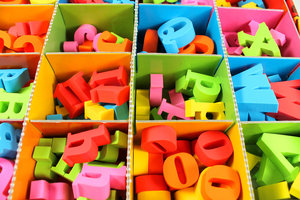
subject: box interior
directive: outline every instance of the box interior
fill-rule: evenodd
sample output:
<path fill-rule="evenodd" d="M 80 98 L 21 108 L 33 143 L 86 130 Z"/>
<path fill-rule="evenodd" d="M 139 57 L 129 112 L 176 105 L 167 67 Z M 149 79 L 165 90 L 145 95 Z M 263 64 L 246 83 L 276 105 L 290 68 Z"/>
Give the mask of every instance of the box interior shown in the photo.
<path fill-rule="evenodd" d="M 42 119 L 46 119 L 47 115 L 55 113 L 54 101 L 53 94 L 57 83 L 65 81 L 75 74 L 80 71 L 84 72 L 84 78 L 88 81 L 94 71 L 100 72 L 115 69 L 122 65 L 127 71 L 129 77 L 130 75 L 130 65 L 131 53 L 99 53 L 87 54 L 89 53 L 81 54 L 53 54 L 49 53 L 42 61 L 40 66 L 40 70 L 38 75 L 36 79 L 36 85 L 33 96 L 31 106 L 29 113 L 29 119 L 34 120 Z"/>
<path fill-rule="evenodd" d="M 130 39 L 132 42 L 133 36 L 133 23 L 134 19 L 133 10 L 133 5 L 125 4 L 121 6 L 116 4 L 59 4 L 54 18 L 52 27 L 45 50 L 45 52 L 58 52 L 63 51 L 63 41 L 74 41 L 74 34 L 77 28 L 83 24 L 91 24 L 96 27 L 98 32 L 102 32 L 106 30 L 117 34 L 122 37 Z"/>
<path fill-rule="evenodd" d="M 216 101 L 223 101 L 225 105 L 225 115 L 227 120 L 235 119 L 235 115 L 234 108 L 233 98 L 229 81 L 226 64 L 224 60 L 221 63 L 221 56 L 211 55 L 178 55 L 146 54 L 139 54 L 137 57 L 138 70 L 136 74 L 136 89 L 150 89 L 150 73 L 162 73 L 164 78 L 164 88 L 169 89 L 175 89 L 175 81 L 180 77 L 186 74 L 187 70 L 191 68 L 191 71 L 213 76 L 219 77 L 221 81 L 221 87 L 222 89 Z"/>
<path fill-rule="evenodd" d="M 257 64 L 262 64 L 264 68 L 264 72 L 267 76 L 272 75 L 279 74 L 283 81 L 287 79 L 290 72 L 295 68 L 298 63 L 300 63 L 300 58 L 278 58 L 264 57 L 260 58 L 254 57 L 244 57 L 232 56 L 228 58 L 230 67 L 230 72 L 231 70 L 232 75 L 234 75 L 243 71 Z"/>
<path fill-rule="evenodd" d="M 62 122 L 58 122 L 32 121 L 27 123 L 25 130 L 25 134 L 22 141 L 22 147 L 19 158 L 18 168 L 16 172 L 16 177 L 13 190 L 18 192 L 13 192 L 12 199 L 29 199 L 30 183 L 34 178 L 34 170 L 36 161 L 32 159 L 32 155 L 34 148 L 38 144 L 41 137 L 59 137 L 66 136 L 69 132 L 76 133 L 94 128 L 100 125 L 102 122 L 80 122 L 82 123 L 74 122 L 68 122 L 66 121 Z M 112 132 L 116 130 L 120 130 L 127 133 L 128 129 L 128 122 L 104 122 L 109 131 Z"/>
<path fill-rule="evenodd" d="M 288 10 L 284 0 L 264 0 L 265 5 L 270 9 L 280 9 L 285 11 L 286 13 Z"/>
<path fill-rule="evenodd" d="M 246 122 L 242 122 L 242 126 L 246 145 L 252 144 L 256 144 L 257 141 L 260 136 L 264 133 L 269 133 L 280 134 L 289 135 L 300 136 L 300 128 L 299 123 L 291 122 L 272 122 L 264 123 Z"/>
<path fill-rule="evenodd" d="M 286 35 L 286 44 L 282 47 L 280 47 L 282 57 L 300 57 L 300 52 L 297 50 L 300 45 L 299 34 L 295 26 L 293 21 L 288 13 L 286 13 L 282 10 L 258 9 L 247 9 L 247 13 L 243 9 L 235 8 L 218 8 L 222 30 L 224 32 L 238 32 L 242 30 L 252 19 L 260 23 L 265 22 L 269 29 L 274 29 Z"/>
<path fill-rule="evenodd" d="M 157 125 L 167 125 L 173 127 L 176 131 L 179 139 L 196 139 L 199 135 L 201 133 L 208 130 L 217 130 L 222 131 L 226 133 L 230 139 L 233 145 L 234 150 L 234 154 L 232 158 L 228 161 L 227 165 L 238 171 L 241 181 L 242 188 L 239 200 L 246 200 L 251 199 L 250 194 L 250 189 L 249 182 L 247 177 L 245 161 L 243 154 L 240 136 L 238 125 L 236 124 L 233 125 L 231 121 L 225 122 L 206 122 L 184 121 L 179 122 L 173 121 L 164 121 L 159 123 L 155 122 L 136 122 L 136 134 L 134 138 L 134 144 L 140 144 L 141 131 L 145 128 Z M 133 196 L 134 189 L 131 192 L 131 199 L 134 199 Z M 132 182 L 131 187 L 134 188 L 134 185 Z"/>
<path fill-rule="evenodd" d="M 35 75 L 37 70 L 37 66 L 40 58 L 40 54 L 38 53 L 25 53 L 20 54 L 14 53 L 16 54 L 9 54 L 11 55 L 5 54 L 0 55 L 0 69 L 13 69 L 28 68 L 28 71 L 31 79 L 33 80 L 35 79 Z"/>
<path fill-rule="evenodd" d="M 178 137 L 184 139 L 196 138 L 200 132 L 207 130 L 218 130 L 226 132 L 232 142 L 234 149 L 234 155 L 228 164 L 239 172 L 242 184 L 242 191 L 239 200 L 251 199 L 253 194 L 249 175 L 247 172 L 241 134 L 244 134 L 246 144 L 255 144 L 260 135 L 266 132 L 293 135 L 299 135 L 300 127 L 298 122 L 274 122 L 262 123 L 242 122 L 243 133 L 239 133 L 239 126 L 231 120 L 236 120 L 236 115 L 226 62 L 220 55 L 224 55 L 222 45 L 222 31 L 241 31 L 239 30 L 253 19 L 259 22 L 265 22 L 268 26 L 285 34 L 287 38 L 287 43 L 281 50 L 282 56 L 295 58 L 245 57 L 229 56 L 230 69 L 233 75 L 258 63 L 263 63 L 267 75 L 279 74 L 284 80 L 288 74 L 300 61 L 300 51 L 298 51 L 300 44 L 299 35 L 283 0 L 264 0 L 266 5 L 269 9 L 218 8 L 219 17 L 212 6 L 168 5 L 139 4 L 138 51 L 141 51 L 144 36 L 147 29 L 156 29 L 170 19 L 181 16 L 186 17 L 192 20 L 197 34 L 207 35 L 213 39 L 215 44 L 215 55 L 185 55 L 163 54 L 138 54 L 136 63 L 131 64 L 138 72 L 133 76 L 136 80 L 132 86 L 132 95 L 135 100 L 135 89 L 149 89 L 150 73 L 164 73 L 164 84 L 166 89 L 173 89 L 175 80 L 186 73 L 187 68 L 200 73 L 218 76 L 221 80 L 222 91 L 217 100 L 225 103 L 226 120 L 190 121 L 177 120 L 169 121 L 138 121 L 128 125 L 128 121 L 110 121 L 104 122 L 110 130 L 120 130 L 126 132 L 133 129 L 136 135 L 130 140 L 134 140 L 128 148 L 131 156 L 128 161 L 132 171 L 133 165 L 133 144 L 139 144 L 142 129 L 156 125 L 169 125 L 176 129 Z M 47 115 L 55 113 L 53 93 L 58 82 L 63 82 L 79 71 L 83 71 L 87 80 L 95 69 L 99 72 L 117 68 L 122 64 L 130 75 L 131 53 L 48 53 L 42 57 L 39 67 L 40 53 L 10 54 L 0 54 L 0 68 L 4 69 L 28 67 L 30 78 L 34 79 L 38 66 L 39 71 L 29 111 L 28 120 L 24 132 L 15 179 L 13 199 L 29 199 L 30 181 L 34 179 L 33 175 L 35 162 L 32 158 L 32 154 L 41 137 L 54 137 L 65 136 L 69 132 L 75 133 L 95 127 L 102 122 L 82 120 L 43 121 Z M 63 41 L 72 41 L 75 30 L 82 24 L 87 23 L 95 25 L 100 33 L 105 30 L 113 32 L 123 37 L 133 40 L 134 20 L 134 4 L 95 4 L 91 5 L 83 4 L 64 4 L 69 0 L 60 0 L 54 18 L 46 46 L 45 52 L 61 52 Z M 44 20 L 51 21 L 55 5 L 7 5 L 0 7 L 0 30 L 6 30 L 17 22 Z M 17 128 L 22 128 L 23 120 L 1 120 L 1 122 L 10 122 Z M 131 174 L 129 183 L 130 199 L 134 199 L 133 175 Z M 222 30 L 220 30 L 218 22 L 220 18 Z M 164 49 L 160 43 L 159 48 Z M 136 104 L 133 100 L 132 105 Z"/>
<path fill-rule="evenodd" d="M 54 9 L 54 5 L 6 5 L 4 6 L 0 6 L 0 30 L 7 30 L 16 23 L 18 22 L 39 21 L 37 20 L 44 21 L 49 21 L 51 20 Z"/>
<path fill-rule="evenodd" d="M 214 53 L 223 55 L 221 37 L 216 15 L 215 11 L 212 11 L 212 7 L 210 6 L 175 5 L 159 4 L 161 5 L 149 4 L 140 4 L 139 7 L 139 14 L 138 37 L 138 52 L 143 50 L 142 49 L 145 33 L 147 29 L 153 29 L 157 30 L 161 25 L 170 20 L 177 17 L 185 17 L 191 20 L 193 23 L 196 35 L 206 35 L 210 37 L 214 41 L 215 45 L 215 49 Z M 160 41 L 158 49 L 165 53 L 164 47 L 163 49 L 162 45 Z"/>

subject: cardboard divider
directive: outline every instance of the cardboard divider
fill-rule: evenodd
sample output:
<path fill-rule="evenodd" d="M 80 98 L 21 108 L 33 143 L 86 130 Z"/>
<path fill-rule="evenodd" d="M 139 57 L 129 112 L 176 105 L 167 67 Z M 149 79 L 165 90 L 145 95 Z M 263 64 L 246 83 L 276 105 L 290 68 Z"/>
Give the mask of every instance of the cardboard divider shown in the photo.
<path fill-rule="evenodd" d="M 1 12 L 0 19 L 0 30 L 6 30 L 17 23 L 17 22 L 38 21 L 38 20 L 45 21 L 49 21 L 51 20 L 54 9 L 54 5 L 4 5 L 0 6 L 0 14 Z"/>
<path fill-rule="evenodd" d="M 30 121 L 32 122 L 27 122 L 27 126 L 25 127 L 24 136 L 22 142 L 21 153 L 20 151 L 18 166 L 15 176 L 16 178 L 14 184 L 12 196 L 12 200 L 29 199 L 30 182 L 35 179 L 33 175 L 36 161 L 32 159 L 32 156 L 34 148 L 39 143 L 39 139 L 43 137 L 59 137 L 66 136 L 69 132 L 76 133 L 94 128 L 100 125 L 102 122 L 94 122 L 90 121 L 80 122 L 58 121 L 60 122 L 36 121 Z M 128 122 L 104 122 L 107 127 L 109 131 L 121 130 L 127 133 L 128 126 Z M 52 130 L 55 126 L 55 132 Z"/>
<path fill-rule="evenodd" d="M 300 123 L 297 121 L 287 121 L 283 122 L 270 122 L 266 123 L 250 122 L 242 122 L 243 136 L 244 134 L 245 143 L 247 151 L 248 152 L 255 155 L 260 157 L 262 156 L 262 152 L 256 143 L 263 133 L 274 134 L 286 135 L 295 136 L 300 136 Z M 252 176 L 253 187 L 255 190 L 258 186 L 256 183 L 255 178 L 256 174 L 256 168 L 253 168 L 253 169 L 251 174 Z M 254 171 L 255 175 L 255 176 L 253 175 L 252 174 Z"/>
<path fill-rule="evenodd" d="M 164 75 L 164 89 L 175 89 L 175 81 L 186 73 L 189 68 L 191 71 L 213 76 L 219 77 L 221 81 L 221 91 L 216 101 L 223 101 L 225 105 L 225 119 L 229 120 L 233 120 L 236 118 L 233 100 L 226 64 L 221 56 L 211 55 L 184 55 L 164 54 L 166 55 L 158 54 L 138 54 L 137 58 L 137 62 L 138 70 L 136 74 L 136 89 L 150 89 L 150 73 L 160 73 Z"/>
<path fill-rule="evenodd" d="M 267 8 L 272 9 L 280 9 L 285 11 L 286 13 L 288 10 L 284 0 L 264 0 L 264 2 Z"/>
<path fill-rule="evenodd" d="M 285 1 L 283 0 L 261 0 L 263 1 L 266 8 L 269 9 L 278 9 L 286 11 L 284 12 L 288 11 L 287 6 L 286 8 Z M 247 8 L 243 8 L 239 7 L 236 5 L 235 7 L 243 9 L 249 9 Z M 243 1 L 245 0 L 240 0 Z M 257 8 L 260 9 L 262 8 Z"/>
<path fill-rule="evenodd" d="M 173 127 L 177 133 L 178 139 L 195 139 L 203 132 L 209 130 L 216 130 L 226 132 L 231 141 L 234 149 L 234 153 L 232 157 L 228 162 L 227 165 L 238 171 L 241 181 L 241 194 L 238 200 L 246 200 L 251 199 L 249 181 L 247 177 L 247 173 L 245 165 L 245 159 L 243 155 L 242 144 L 239 131 L 237 124 L 236 124 L 231 127 L 233 121 L 221 122 L 207 122 L 201 121 L 203 122 L 191 121 L 162 121 L 158 122 L 142 121 L 137 121 L 136 126 L 136 135 L 134 136 L 133 143 L 136 144 L 140 144 L 141 131 L 145 128 L 158 125 L 167 125 Z M 134 186 L 134 181 L 133 176 L 132 178 L 130 199 L 135 199 Z M 134 158 L 131 158 L 132 163 Z M 131 176 L 133 172 L 132 168 Z M 132 151 L 132 156 L 134 156 Z M 132 147 L 133 150 L 133 144 Z"/>
<path fill-rule="evenodd" d="M 63 52 L 63 41 L 74 41 L 74 34 L 76 30 L 80 25 L 85 24 L 91 24 L 96 27 L 98 32 L 102 32 L 106 30 L 115 33 L 123 38 L 127 38 L 132 41 L 133 37 L 133 19 L 134 21 L 133 5 L 125 4 L 119 5 L 121 4 L 59 4 L 57 8 L 56 14 L 53 20 L 52 28 L 49 35 L 47 44 L 45 48 L 45 52 Z"/>
<path fill-rule="evenodd" d="M 36 120 L 32 120 L 31 123 L 33 123 L 36 128 L 41 131 L 43 136 L 48 137 L 55 137 L 64 135 L 68 132 L 74 133 L 81 132 L 86 130 L 95 128 L 99 126 L 99 124 L 104 123 L 108 129 L 108 130 L 112 131 L 119 130 L 123 132 L 127 133 L 128 129 L 128 122 L 124 120 L 117 121 L 86 121 L 80 120 L 76 121 L 72 120 L 70 121 L 66 120 L 62 121 L 58 120 L 59 121 L 50 121 Z"/>
<path fill-rule="evenodd" d="M 154 4 L 153 0 L 139 0 L 139 4 Z M 199 6 L 210 6 L 214 7 L 214 0 L 211 0 L 207 1 L 208 5 L 196 5 Z M 172 5 L 184 5 L 186 4 L 181 4 L 181 0 L 178 0 L 178 1 L 174 3 L 169 3 Z"/>
<path fill-rule="evenodd" d="M 264 57 L 260 58 L 256 57 L 246 57 L 234 56 L 230 56 L 228 57 L 231 74 L 234 75 L 247 69 L 257 64 L 262 64 L 264 68 L 264 73 L 268 76 L 272 75 L 279 74 L 282 79 L 285 80 L 287 79 L 289 74 L 300 62 L 300 58 L 286 58 Z"/>
<path fill-rule="evenodd" d="M 137 42 L 139 53 L 142 49 L 144 36 L 147 29 L 158 29 L 160 25 L 176 17 L 186 17 L 192 20 L 197 35 L 207 35 L 215 42 L 215 55 L 183 55 L 154 53 L 150 54 L 138 53 L 136 63 L 132 63 L 132 67 L 137 66 L 134 82 L 130 85 L 134 90 L 132 95 L 134 100 L 136 89 L 150 89 L 150 73 L 162 73 L 164 77 L 164 86 L 168 89 L 173 89 L 175 80 L 186 73 L 187 69 L 193 70 L 191 71 L 219 77 L 221 81 L 221 92 L 217 101 L 224 101 L 226 120 L 211 120 L 205 121 L 193 120 L 135 121 L 135 113 L 130 120 L 101 121 L 85 120 L 70 120 L 44 121 L 47 115 L 55 114 L 55 102 L 53 95 L 57 83 L 65 81 L 79 71 L 83 71 L 86 81 L 90 77 L 93 71 L 97 70 L 98 72 L 115 69 L 121 65 L 125 67 L 129 75 L 131 71 L 131 53 L 82 53 L 54 53 L 63 51 L 62 46 L 64 41 L 72 41 L 76 30 L 81 24 L 93 24 L 99 32 L 107 30 L 133 41 L 134 23 L 134 4 L 69 4 L 67 0 L 59 0 L 56 11 L 45 48 L 46 54 L 42 56 L 40 68 L 36 69 L 40 58 L 40 53 L 16 53 L 0 54 L 0 68 L 4 69 L 28 67 L 31 78 L 34 79 L 36 71 L 39 70 L 28 114 L 29 120 L 23 130 L 23 137 L 19 152 L 18 166 L 14 176 L 12 200 L 29 199 L 30 182 L 34 179 L 35 162 L 32 158 L 32 154 L 41 137 L 54 137 L 65 136 L 69 132 L 75 133 L 94 128 L 101 123 L 105 123 L 109 130 L 120 130 L 127 133 L 129 127 L 135 133 L 135 137 L 129 137 L 129 141 L 128 172 L 127 186 L 130 192 L 127 199 L 137 199 L 134 192 L 133 161 L 133 144 L 140 144 L 141 131 L 149 126 L 162 125 L 172 126 L 177 132 L 178 138 L 183 139 L 196 139 L 201 132 L 208 130 L 218 130 L 226 132 L 233 145 L 234 151 L 233 157 L 229 160 L 228 165 L 238 171 L 241 179 L 242 190 L 239 200 L 254 199 L 251 186 L 251 181 L 247 175 L 247 160 L 244 156 L 243 148 L 244 144 L 237 123 L 235 125 L 237 108 L 234 107 L 233 93 L 225 60 L 223 59 L 222 32 L 238 31 L 252 20 L 266 23 L 270 29 L 272 28 L 285 34 L 287 38 L 287 42 L 281 50 L 282 56 L 295 58 L 254 57 L 234 56 L 228 57 L 231 74 L 235 74 L 255 64 L 263 63 L 267 75 L 279 74 L 284 80 L 288 74 L 300 61 L 300 54 L 298 50 L 300 45 L 299 35 L 287 10 L 284 0 L 264 0 L 265 4 L 269 9 L 220 8 L 214 11 L 213 6 L 206 6 L 152 4 L 144 4 L 137 5 L 139 9 Z M 50 21 L 54 10 L 55 5 L 6 5 L 0 7 L 0 30 L 6 30 L 17 22 L 44 20 Z M 246 144 L 255 144 L 260 135 L 265 132 L 295 135 L 299 135 L 300 127 L 298 122 L 276 122 L 260 123 L 242 122 L 243 133 Z M 1 122 L 12 123 L 14 127 L 22 128 L 23 120 L 13 120 L 1 120 Z M 130 109 L 135 110 L 135 101 L 133 101 Z M 159 49 L 164 51 L 163 45 L 159 41 Z M 220 31 L 218 20 L 220 20 L 221 29 Z"/>
<path fill-rule="evenodd" d="M 232 75 L 235 75 L 253 66 L 258 64 L 262 64 L 264 69 L 264 73 L 268 76 L 274 75 L 278 74 L 282 80 L 282 81 L 286 81 L 290 72 L 300 63 L 300 58 L 286 58 L 264 57 L 247 57 L 233 56 L 229 56 L 228 58 L 230 69 Z"/>
<path fill-rule="evenodd" d="M 0 124 L 3 123 L 7 123 L 11 124 L 14 128 L 18 129 L 22 129 L 23 125 L 23 122 L 25 121 L 21 120 L 12 120 L 6 119 L 8 120 L 0 120 Z"/>
<path fill-rule="evenodd" d="M 200 122 L 194 121 L 187 121 L 182 120 L 178 121 L 137 121 L 136 124 L 136 130 L 134 138 L 134 143 L 136 144 L 140 144 L 142 130 L 148 127 L 159 125 L 166 125 L 171 127 L 175 129 L 177 133 L 177 137 L 180 139 L 194 139 L 199 136 L 199 133 L 209 130 L 213 130 L 224 131 L 231 126 L 233 122 L 229 120 L 220 122 L 216 121 L 208 121 L 204 122 L 204 121 Z"/>
<path fill-rule="evenodd" d="M 30 181 L 34 180 L 33 176 L 35 164 L 35 162 L 32 158 L 32 154 L 35 146 L 38 144 L 39 140 L 42 136 L 41 132 L 37 129 L 29 122 L 28 122 L 24 129 L 25 135 L 23 136 L 21 150 L 20 148 L 19 159 L 17 165 L 17 169 L 15 172 L 14 176 L 15 178 L 12 190 L 14 191 L 12 194 L 12 199 L 18 200 L 21 199 L 29 199 L 29 195 L 27 198 L 27 193 L 29 193 L 29 189 Z"/>
<path fill-rule="evenodd" d="M 9 5 L 7 4 L 14 5 L 20 5 L 29 4 L 31 3 L 27 0 L 22 1 L 22 3 L 17 2 L 19 3 L 17 3 L 12 1 L 5 1 L 1 0 L 0 3 L 0 5 Z"/>
<path fill-rule="evenodd" d="M 67 80 L 71 76 L 76 73 L 80 71 L 84 72 L 85 77 L 90 77 L 95 70 L 99 72 L 115 69 L 121 65 L 126 69 L 128 75 L 130 75 L 130 61 L 131 53 L 85 53 L 80 55 L 71 53 L 67 54 L 54 54 L 48 53 L 46 56 L 50 64 L 53 69 L 57 79 L 60 82 Z"/>
<path fill-rule="evenodd" d="M 249 145 L 256 144 L 256 143 L 258 139 L 263 133 L 267 133 L 282 134 L 287 135 L 300 136 L 300 122 L 292 121 L 287 121 L 283 122 L 269 122 L 265 123 L 261 122 L 242 122 L 242 126 L 246 147 Z"/>
<path fill-rule="evenodd" d="M 66 3 L 70 3 L 69 0 L 59 0 L 59 4 L 61 4 L 62 2 L 62 4 Z"/>
<path fill-rule="evenodd" d="M 215 76 L 219 77 L 221 80 L 221 85 L 222 91 L 221 96 L 217 97 L 220 98 L 220 101 L 223 101 L 225 105 L 225 119 L 231 119 L 236 120 L 236 110 L 234 104 L 233 95 L 233 91 L 232 91 L 230 86 L 231 82 L 230 83 L 228 72 L 226 63 L 224 59 L 223 59 L 219 66 L 217 71 L 215 72 Z"/>
<path fill-rule="evenodd" d="M 129 190 L 126 191 L 129 191 L 129 195 L 127 196 L 126 200 L 133 200 L 135 196 L 134 191 L 135 190 L 134 187 L 134 178 L 133 174 L 134 166 L 134 160 L 133 147 L 134 143 L 133 138 L 132 136 L 129 140 L 130 140 L 130 158 L 129 162 L 130 164 L 129 181 L 127 185 L 128 188 L 129 186 Z"/>
<path fill-rule="evenodd" d="M 15 120 L 5 119 L 7 120 L 2 120 L 1 119 L 0 124 L 4 123 L 8 123 L 14 127 L 14 129 L 18 129 L 22 130 L 20 132 L 20 134 L 23 129 L 23 125 L 24 121 L 22 120 Z M 7 158 L 3 157 L 3 158 L 11 161 L 15 163 L 13 164 L 16 165 L 16 161 L 15 159 Z M 21 141 L 20 140 L 20 137 L 19 140 L 17 138 L 17 142 Z M 5 149 L 1 149 L 4 150 L 5 152 Z M 17 152 L 18 154 L 18 151 Z"/>
<path fill-rule="evenodd" d="M 237 124 L 236 124 L 228 130 L 226 132 L 230 139 L 233 145 L 234 153 L 234 157 L 231 161 L 229 165 L 231 167 L 239 172 L 240 177 L 242 185 L 242 191 L 239 200 L 252 199 L 254 199 L 254 193 L 253 195 L 252 185 L 251 181 L 247 175 L 247 171 L 246 162 L 248 162 L 243 151 L 242 146 L 244 145 L 244 141 L 242 140 L 241 139 L 240 135 L 242 134 L 239 130 L 239 128 Z"/>
<path fill-rule="evenodd" d="M 97 53 L 87 54 L 89 53 L 81 54 L 53 54 L 49 53 L 44 56 L 41 62 L 39 73 L 37 77 L 35 89 L 33 95 L 29 113 L 29 119 L 36 120 L 40 119 L 41 120 L 45 119 L 47 115 L 54 114 L 55 107 L 53 95 L 55 88 L 57 83 L 65 81 L 75 74 L 80 71 L 84 72 L 84 77 L 86 80 L 90 78 L 93 71 L 100 72 L 115 69 L 122 65 L 127 71 L 128 75 L 130 75 L 130 65 L 131 53 Z"/>
<path fill-rule="evenodd" d="M 40 58 L 40 54 L 38 53 L 25 53 L 17 54 L 19 53 L 15 53 L 13 54 L 0 54 L 0 69 L 16 69 L 27 68 L 29 73 L 30 79 L 32 81 L 36 80 L 35 79 L 35 75 L 37 70 L 37 66 Z M 6 120 L 9 121 L 24 121 L 21 119 L 5 119 L 6 122 Z M 29 95 L 28 93 L 28 101 L 30 101 L 29 98 L 30 93 Z M 23 117 L 24 119 L 25 115 L 25 113 Z M 7 111 L 3 111 L 1 112 L 5 112 Z M 21 98 L 20 101 L 22 102 Z M 23 102 L 22 105 L 23 107 Z"/>
<path fill-rule="evenodd" d="M 40 58 L 40 54 L 38 53 L 24 53 L 20 54 L 16 53 L 14 54 L 0 54 L 0 69 L 13 69 L 28 68 L 28 71 L 31 79 L 33 80 L 35 79 L 35 75 L 37 68 L 38 63 Z"/>
<path fill-rule="evenodd" d="M 299 47 L 300 45 L 300 38 L 299 33 L 296 28 L 294 24 L 294 22 L 289 13 L 285 13 L 278 25 L 276 26 L 275 30 L 284 33 L 287 39 L 287 45 L 286 43 L 282 49 L 281 47 L 281 52 L 283 52 L 283 55 L 281 56 L 289 57 L 293 56 L 294 57 L 300 57 Z"/>
<path fill-rule="evenodd" d="M 224 52 L 222 46 L 222 36 L 220 35 L 222 32 L 219 27 L 217 15 L 215 10 L 214 9 L 210 18 L 205 35 L 209 36 L 214 42 L 215 46 L 215 48 L 214 53 L 220 55 L 224 55 Z"/>
<path fill-rule="evenodd" d="M 300 57 L 300 53 L 298 50 L 300 43 L 299 35 L 293 23 L 293 21 L 289 14 L 290 13 L 286 13 L 282 10 L 255 9 L 247 9 L 247 13 L 245 9 L 234 8 L 218 8 L 219 15 L 222 29 L 223 33 L 226 32 L 238 32 L 242 30 L 252 19 L 260 23 L 265 22 L 270 29 L 274 29 L 286 35 L 286 44 L 282 47 L 280 47 L 282 57 Z"/>
<path fill-rule="evenodd" d="M 56 83 L 55 75 L 48 61 L 45 56 L 43 56 L 39 67 L 39 72 L 36 78 L 36 84 L 34 89 L 32 98 L 31 103 L 29 109 L 29 113 L 28 115 L 29 119 L 45 119 L 46 115 L 54 113 L 54 100 L 53 95 Z"/>
<path fill-rule="evenodd" d="M 177 17 L 185 17 L 191 20 L 195 29 L 196 35 L 205 35 L 210 37 L 214 41 L 215 47 L 214 53 L 216 54 L 223 55 L 222 42 L 217 20 L 216 11 L 211 12 L 213 8 L 210 6 L 198 6 L 184 5 L 150 4 L 140 4 L 139 7 L 139 14 L 138 37 L 138 52 L 142 51 L 143 44 L 145 33 L 147 29 L 153 29 L 157 30 L 161 25 L 170 20 Z M 162 52 L 166 52 L 165 51 L 160 41 L 157 49 Z"/>
<path fill-rule="evenodd" d="M 232 8 L 218 8 L 219 18 L 220 18 L 221 26 L 223 32 L 236 32 L 240 31 L 252 20 L 254 20 L 260 23 L 265 22 L 268 27 L 271 28 L 275 28 L 277 24 L 281 18 L 283 14 L 283 10 L 266 10 L 250 9 L 244 10 L 246 9 Z"/>
<path fill-rule="evenodd" d="M 20 4 L 16 5 L 1 5 L 0 8 L 0 30 L 4 30 L 7 31 L 10 27 L 15 25 L 15 23 L 19 22 L 40 21 L 50 21 L 52 17 L 54 10 L 55 5 L 37 5 Z M 0 53 L 0 56 L 5 55 L 10 55 L 14 56 L 15 54 L 28 55 L 28 53 L 24 53 L 20 52 L 21 53 Z"/>

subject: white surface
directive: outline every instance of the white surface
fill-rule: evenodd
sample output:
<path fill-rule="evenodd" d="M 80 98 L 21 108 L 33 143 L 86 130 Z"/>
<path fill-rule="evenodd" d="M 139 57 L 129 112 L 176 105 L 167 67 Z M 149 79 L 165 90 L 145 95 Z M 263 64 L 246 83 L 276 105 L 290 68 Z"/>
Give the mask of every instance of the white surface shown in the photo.
<path fill-rule="evenodd" d="M 293 0 L 297 11 L 298 13 L 299 15 L 300 13 L 300 0 Z"/>

